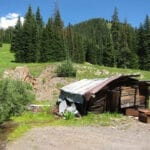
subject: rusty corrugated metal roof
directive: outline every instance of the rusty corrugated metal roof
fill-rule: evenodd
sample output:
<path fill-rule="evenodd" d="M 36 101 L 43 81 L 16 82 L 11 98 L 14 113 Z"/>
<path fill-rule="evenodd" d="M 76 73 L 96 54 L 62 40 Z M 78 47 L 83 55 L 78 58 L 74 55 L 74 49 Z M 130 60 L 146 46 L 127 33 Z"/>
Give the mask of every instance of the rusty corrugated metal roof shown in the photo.
<path fill-rule="evenodd" d="M 105 78 L 101 79 L 85 79 L 75 82 L 63 87 L 63 88 L 60 89 L 66 92 L 68 92 L 74 94 L 78 94 L 83 95 L 95 87 L 97 87 L 97 86 L 102 84 L 104 81 L 108 80 L 108 78 Z"/>
<path fill-rule="evenodd" d="M 96 93 L 104 88 L 109 84 L 116 80 L 123 78 L 128 78 L 135 77 L 135 75 L 118 75 L 116 76 L 110 77 L 110 78 L 94 79 L 85 79 L 75 82 L 63 87 L 62 89 L 61 87 L 61 90 L 69 93 L 74 94 L 83 95 L 87 101 L 88 100 L 89 100 L 91 96 L 92 95 L 96 94 Z"/>
<path fill-rule="evenodd" d="M 85 96 L 86 100 L 89 100 L 91 96 L 92 95 L 103 89 L 105 87 L 110 83 L 122 77 L 122 75 L 117 75 L 119 76 L 110 77 L 112 78 L 107 78 L 107 80 L 105 80 L 99 84 L 87 91 L 84 96 Z"/>

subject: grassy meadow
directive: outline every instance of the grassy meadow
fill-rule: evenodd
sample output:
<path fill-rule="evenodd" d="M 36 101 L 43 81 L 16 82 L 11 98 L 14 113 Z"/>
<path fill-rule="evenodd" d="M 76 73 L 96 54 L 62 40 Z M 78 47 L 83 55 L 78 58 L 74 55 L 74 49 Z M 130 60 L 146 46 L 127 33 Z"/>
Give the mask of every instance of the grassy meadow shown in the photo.
<path fill-rule="evenodd" d="M 144 80 L 149 80 L 150 78 L 150 73 L 149 71 L 145 71 L 139 70 L 129 69 L 115 68 L 102 66 L 94 65 L 87 63 L 83 63 L 85 64 L 75 64 L 75 66 L 77 70 L 77 79 L 90 78 L 98 78 L 109 77 L 114 75 L 125 74 L 140 74 L 141 76 L 140 75 L 139 79 Z M 41 71 L 45 69 L 48 66 L 52 64 L 55 65 L 55 64 L 57 65 L 60 63 L 18 63 L 14 62 L 14 54 L 12 53 L 10 53 L 10 44 L 3 44 L 3 47 L 0 47 L 0 77 L 2 77 L 4 71 L 8 69 L 13 69 L 17 66 L 25 66 L 29 67 L 31 73 L 34 77 L 38 77 L 39 74 L 40 76 Z"/>
<path fill-rule="evenodd" d="M 3 47 L 0 47 L 0 77 L 2 77 L 4 71 L 8 69 L 15 69 L 16 66 L 25 66 L 29 67 L 30 71 L 33 76 L 37 77 L 46 66 L 48 66 L 48 63 L 17 63 L 13 60 L 15 60 L 14 58 L 14 54 L 12 53 L 10 53 L 10 44 L 3 44 Z"/>

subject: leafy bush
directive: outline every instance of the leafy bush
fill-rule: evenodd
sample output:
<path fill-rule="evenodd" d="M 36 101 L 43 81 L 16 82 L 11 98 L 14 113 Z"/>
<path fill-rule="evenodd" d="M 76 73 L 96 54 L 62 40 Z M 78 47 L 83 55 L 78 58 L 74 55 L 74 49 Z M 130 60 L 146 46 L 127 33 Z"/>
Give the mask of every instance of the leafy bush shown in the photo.
<path fill-rule="evenodd" d="M 27 104 L 33 100 L 35 98 L 33 93 L 32 92 L 32 87 L 28 84 L 25 83 L 21 81 L 6 79 L 0 81 L 0 122 L 2 122 L 14 115 L 20 115 L 25 109 Z"/>
<path fill-rule="evenodd" d="M 70 60 L 66 60 L 66 61 L 62 63 L 62 64 L 58 66 L 57 71 L 56 69 L 57 76 L 62 77 L 75 77 L 76 75 L 76 70 L 73 66 L 72 62 Z"/>

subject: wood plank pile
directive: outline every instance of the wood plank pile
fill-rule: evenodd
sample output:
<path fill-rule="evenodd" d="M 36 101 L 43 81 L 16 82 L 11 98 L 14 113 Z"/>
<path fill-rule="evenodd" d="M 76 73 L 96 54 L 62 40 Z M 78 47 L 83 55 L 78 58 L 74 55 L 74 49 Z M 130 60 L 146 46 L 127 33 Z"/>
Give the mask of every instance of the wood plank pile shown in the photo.
<path fill-rule="evenodd" d="M 146 123 L 150 123 L 150 110 L 148 109 L 139 109 L 139 121 Z"/>
<path fill-rule="evenodd" d="M 126 108 L 125 113 L 127 116 L 131 116 L 138 117 L 139 115 L 139 111 L 137 109 L 133 108 Z"/>
<path fill-rule="evenodd" d="M 140 105 L 139 94 L 139 89 L 136 87 L 121 87 L 120 92 L 121 92 L 120 99 L 121 103 L 120 101 L 121 107 L 121 108 L 134 107 L 132 106 Z"/>

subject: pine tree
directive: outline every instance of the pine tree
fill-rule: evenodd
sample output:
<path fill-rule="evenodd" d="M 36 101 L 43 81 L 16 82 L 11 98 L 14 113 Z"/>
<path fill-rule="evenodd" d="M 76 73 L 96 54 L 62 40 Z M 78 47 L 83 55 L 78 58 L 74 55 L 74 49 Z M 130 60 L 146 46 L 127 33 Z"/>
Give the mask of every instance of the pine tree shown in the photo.
<path fill-rule="evenodd" d="M 44 28 L 42 34 L 41 46 L 40 53 L 40 62 L 48 62 L 50 60 L 48 52 L 49 50 L 49 43 L 50 45 L 49 40 L 48 29 L 46 28 Z"/>
<path fill-rule="evenodd" d="M 141 24 L 139 29 L 138 32 L 138 52 L 140 65 L 140 69 L 146 70 L 150 70 L 150 39 L 149 41 L 150 37 L 150 20 L 149 16 L 146 16 L 145 21 L 143 25 Z"/>
<path fill-rule="evenodd" d="M 37 57 L 37 61 L 40 61 L 40 56 L 41 58 L 40 54 L 41 55 L 40 51 L 41 52 L 42 47 L 41 43 L 42 45 L 42 36 L 43 32 L 42 34 L 44 26 L 44 25 L 40 11 L 39 7 L 38 6 L 36 13 L 36 18 L 37 32 L 37 37 L 38 35 L 37 40 L 37 53 L 38 51 Z"/>
<path fill-rule="evenodd" d="M 139 59 L 139 63 L 140 67 L 139 65 L 140 69 L 142 69 L 143 61 L 142 56 L 143 58 L 143 51 L 144 47 L 143 42 L 144 44 L 144 37 L 143 39 L 144 35 L 144 29 L 142 24 L 140 24 L 140 26 L 138 30 L 137 36 L 138 42 L 138 53 Z"/>
<path fill-rule="evenodd" d="M 2 47 L 2 41 L 0 36 L 0 47 Z"/>
<path fill-rule="evenodd" d="M 2 47 L 3 40 L 2 39 L 3 37 L 1 33 L 0 36 L 0 47 Z"/>
<path fill-rule="evenodd" d="M 34 15 L 33 15 L 31 6 L 30 5 L 26 14 L 25 19 L 23 26 L 23 35 L 22 39 L 23 41 L 23 45 L 22 47 L 24 55 L 23 54 L 22 61 L 25 62 L 37 62 L 38 60 L 38 55 L 39 53 L 37 48 L 38 32 L 36 21 Z"/>
<path fill-rule="evenodd" d="M 20 62 L 22 61 L 22 58 L 24 54 L 22 48 L 22 24 L 19 16 L 18 19 L 18 20 L 13 33 L 13 37 L 12 38 L 10 51 L 15 53 L 15 61 Z"/>
<path fill-rule="evenodd" d="M 97 64 L 97 49 L 95 41 L 87 40 L 86 41 L 86 61 L 93 64 Z"/>
<path fill-rule="evenodd" d="M 144 64 L 143 69 L 146 70 L 150 70 L 150 17 L 147 15 L 146 14 L 144 25 L 144 44 L 143 42 L 144 46 L 144 55 L 143 60 L 144 58 Z"/>
<path fill-rule="evenodd" d="M 107 36 L 105 40 L 106 40 L 105 43 L 105 45 L 103 57 L 103 64 L 107 66 L 115 66 L 115 62 L 114 57 L 115 57 L 113 44 L 112 37 L 112 36 L 109 30 L 107 32 Z"/>
<path fill-rule="evenodd" d="M 45 62 L 48 61 L 56 61 L 55 45 L 55 38 L 54 33 L 54 29 L 53 25 L 54 27 L 53 19 L 51 18 L 49 18 L 48 22 L 45 29 L 44 29 L 42 38 L 42 42 L 41 55 L 42 56 L 41 61 Z"/>
<path fill-rule="evenodd" d="M 83 37 L 78 35 L 78 45 L 79 59 L 79 63 L 84 63 L 85 61 L 85 52 L 84 41 Z"/>
<path fill-rule="evenodd" d="M 74 39 L 73 34 L 72 27 L 70 23 L 66 29 L 66 45 L 67 53 L 69 54 L 67 54 L 70 59 L 73 60 L 74 60 L 74 54 L 75 56 L 74 47 L 74 42 L 73 37 Z"/>
<path fill-rule="evenodd" d="M 123 25 L 124 26 L 127 38 L 127 41 L 128 47 L 130 50 L 130 57 L 128 58 L 129 62 L 128 68 L 132 68 L 137 69 L 139 68 L 139 61 L 137 53 L 137 45 L 136 47 L 137 41 L 137 37 L 136 30 L 128 24 L 127 23 L 126 21 Z"/>
<path fill-rule="evenodd" d="M 40 59 L 40 55 L 41 41 L 41 35 L 39 34 L 40 30 L 38 29 L 38 25 L 34 17 L 33 19 L 32 34 L 32 53 L 33 53 L 31 62 L 38 62 Z"/>
<path fill-rule="evenodd" d="M 102 37 L 99 39 L 99 41 L 97 45 L 96 44 L 97 48 L 97 64 L 99 65 L 103 65 L 103 61 L 104 49 L 105 48 L 104 45 Z"/>
<path fill-rule="evenodd" d="M 113 64 L 118 65 L 120 52 L 120 43 L 119 45 L 120 37 L 120 27 L 118 15 L 118 11 L 116 7 L 115 7 L 113 16 L 112 17 L 112 25 L 111 30 L 113 42 L 114 48 L 114 61 L 115 63 Z"/>
<path fill-rule="evenodd" d="M 12 36 L 14 31 L 14 27 L 8 27 L 8 28 L 4 30 L 5 29 L 0 29 L 0 37 L 2 42 L 5 43 L 9 43 L 10 45 L 12 38 Z"/>
<path fill-rule="evenodd" d="M 32 62 L 32 58 L 31 58 L 33 54 L 32 53 L 32 49 L 31 51 L 32 47 L 32 30 L 33 18 L 32 9 L 30 5 L 28 9 L 28 10 L 25 16 L 25 20 L 23 26 L 23 38 L 22 36 L 23 43 L 22 47 L 23 53 L 22 58 L 22 62 Z"/>
<path fill-rule="evenodd" d="M 2 47 L 2 41 L 4 34 L 4 30 L 2 29 L 0 29 L 0 47 Z"/>
<path fill-rule="evenodd" d="M 38 28 L 38 30 L 43 29 L 44 24 L 43 21 L 40 11 L 40 8 L 38 6 L 36 13 L 36 21 Z"/>
<path fill-rule="evenodd" d="M 62 22 L 60 14 L 58 9 L 57 9 L 54 16 L 54 25 L 53 23 L 54 31 L 53 29 L 54 33 L 54 41 L 53 39 L 54 44 L 53 47 L 54 45 L 53 49 L 55 52 L 55 57 L 53 61 L 60 61 L 65 60 L 65 56 L 66 58 L 65 54 L 64 39 L 63 24 L 63 22 Z"/>
<path fill-rule="evenodd" d="M 136 38 L 137 34 L 135 28 L 134 28 L 130 25 L 126 23 L 123 24 L 127 27 L 126 28 L 127 39 L 128 47 L 132 50 L 130 51 L 135 51 L 133 52 L 137 53 L 137 45 L 136 47 L 137 41 L 137 36 Z"/>
<path fill-rule="evenodd" d="M 129 63 L 130 59 L 129 58 L 131 54 L 131 52 L 128 46 L 127 39 L 126 28 L 126 24 L 124 27 L 122 24 L 121 28 L 120 43 L 120 50 L 119 57 L 118 61 L 119 59 L 118 63 L 118 67 L 127 68 L 128 67 L 130 62 Z"/>

